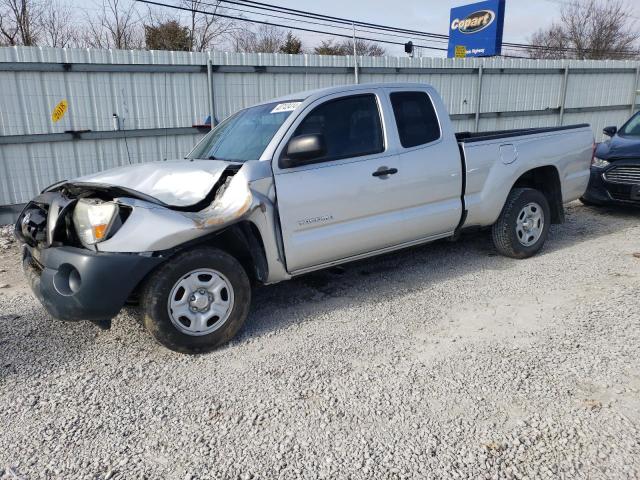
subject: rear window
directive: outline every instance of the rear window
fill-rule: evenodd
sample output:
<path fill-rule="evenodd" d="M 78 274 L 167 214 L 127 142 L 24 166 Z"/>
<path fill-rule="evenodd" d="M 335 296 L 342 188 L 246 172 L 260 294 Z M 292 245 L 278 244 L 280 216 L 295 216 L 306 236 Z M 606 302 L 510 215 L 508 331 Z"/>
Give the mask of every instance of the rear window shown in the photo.
<path fill-rule="evenodd" d="M 440 138 L 441 132 L 437 116 L 430 97 L 425 92 L 395 92 L 390 94 L 391 101 L 401 143 L 404 148 L 409 148 L 429 143 Z"/>

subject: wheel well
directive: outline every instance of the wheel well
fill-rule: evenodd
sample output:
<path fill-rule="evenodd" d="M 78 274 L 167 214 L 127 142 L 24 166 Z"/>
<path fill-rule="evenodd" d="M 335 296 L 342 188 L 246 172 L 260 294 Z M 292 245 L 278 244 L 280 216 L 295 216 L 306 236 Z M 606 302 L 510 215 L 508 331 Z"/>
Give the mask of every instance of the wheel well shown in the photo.
<path fill-rule="evenodd" d="M 258 228 L 251 222 L 246 220 L 234 224 L 223 230 L 202 238 L 200 245 L 204 244 L 214 246 L 234 256 L 242 265 L 252 281 L 265 282 L 268 276 L 268 266 L 263 242 Z"/>
<path fill-rule="evenodd" d="M 258 228 L 251 222 L 246 220 L 234 224 L 219 231 L 197 238 L 169 251 L 169 258 L 183 251 L 202 246 L 216 247 L 235 257 L 241 264 L 252 281 L 265 282 L 268 276 L 268 266 L 263 242 Z"/>
<path fill-rule="evenodd" d="M 165 251 L 166 258 L 171 258 L 181 252 L 201 246 L 212 246 L 220 249 L 235 257 L 241 264 L 252 282 L 265 282 L 268 277 L 268 266 L 262 238 L 258 229 L 253 223 L 245 220 L 232 225 L 220 231 L 190 241 L 176 248 Z M 132 305 L 138 304 L 140 294 L 146 282 L 158 268 L 152 270 L 142 279 L 131 293 L 126 303 Z"/>
<path fill-rule="evenodd" d="M 551 220 L 553 224 L 564 223 L 564 212 L 560 179 L 558 171 L 554 166 L 545 166 L 530 170 L 523 174 L 515 183 L 513 188 L 532 188 L 538 190 L 544 194 L 549 203 L 551 214 Z"/>

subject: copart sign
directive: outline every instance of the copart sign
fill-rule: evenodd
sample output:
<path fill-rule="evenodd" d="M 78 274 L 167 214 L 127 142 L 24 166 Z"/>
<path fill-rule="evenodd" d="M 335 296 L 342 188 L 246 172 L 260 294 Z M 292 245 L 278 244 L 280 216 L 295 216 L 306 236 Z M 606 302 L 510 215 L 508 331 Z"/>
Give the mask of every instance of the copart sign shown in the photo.
<path fill-rule="evenodd" d="M 495 56 L 501 53 L 505 6 L 505 0 L 489 0 L 451 9 L 449 32 L 449 40 L 448 57 L 461 58 L 464 51 L 464 57 Z"/>

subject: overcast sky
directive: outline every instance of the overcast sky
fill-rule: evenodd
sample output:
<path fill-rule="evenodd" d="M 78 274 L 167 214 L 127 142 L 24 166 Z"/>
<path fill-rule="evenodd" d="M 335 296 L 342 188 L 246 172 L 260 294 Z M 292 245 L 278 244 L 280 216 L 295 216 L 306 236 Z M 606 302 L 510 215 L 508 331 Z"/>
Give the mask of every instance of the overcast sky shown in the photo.
<path fill-rule="evenodd" d="M 430 0 L 300 0 L 269 0 L 268 3 L 346 18 L 355 18 L 363 21 L 443 34 L 448 34 L 449 14 L 452 7 L 475 3 L 471 1 Z M 504 27 L 504 42 L 528 43 L 529 37 L 538 29 L 558 20 L 562 4 L 573 0 L 506 0 L 506 9 Z M 640 18 L 640 0 L 627 0 L 630 10 L 629 14 Z M 390 54 L 403 54 L 403 48 L 389 45 L 385 47 Z M 423 54 L 426 56 L 446 56 L 446 54 L 431 50 Z M 417 43 L 424 40 L 410 39 Z M 640 29 L 640 20 L 635 21 Z M 391 37 L 390 40 L 400 40 Z M 315 39 L 308 43 L 315 43 Z M 304 40 L 306 35 L 301 34 Z"/>
<path fill-rule="evenodd" d="M 460 0 L 260 0 L 265 3 L 317 13 L 402 28 L 444 34 L 448 34 L 450 8 L 476 2 Z M 582 2 L 587 0 L 506 0 L 506 10 L 504 26 L 504 42 L 528 43 L 531 35 L 537 30 L 559 20 L 560 11 L 564 3 Z M 307 52 L 328 36 L 299 31 L 293 32 L 302 39 Z M 102 0 L 57 0 L 64 3 L 69 2 L 80 10 L 89 13 L 97 9 Z M 233 15 L 241 15 L 274 23 L 289 23 L 285 20 L 240 12 L 232 8 L 244 8 L 233 4 L 221 4 L 231 8 L 226 13 Z M 442 43 L 422 38 L 412 38 L 408 37 L 385 37 L 390 40 L 404 43 L 411 40 L 416 44 L 427 44 L 446 48 L 447 42 Z M 629 17 L 640 29 L 640 0 L 626 0 L 629 10 Z M 385 44 L 384 47 L 389 55 L 404 55 L 403 47 Z M 433 50 L 425 50 L 418 53 L 424 56 L 446 56 L 446 52 L 440 52 Z M 298 23 L 301 27 L 326 30 L 327 27 Z M 161 3 L 180 4 L 180 0 L 155 0 Z M 142 14 L 149 6 L 138 2 L 138 9 Z M 374 37 L 375 34 L 360 32 L 361 37 Z M 176 12 L 165 8 L 157 7 L 157 11 Z M 215 0 L 203 0 L 204 4 L 213 4 Z M 350 34 L 348 29 L 340 32 Z M 207 11 L 213 8 L 206 6 Z"/>

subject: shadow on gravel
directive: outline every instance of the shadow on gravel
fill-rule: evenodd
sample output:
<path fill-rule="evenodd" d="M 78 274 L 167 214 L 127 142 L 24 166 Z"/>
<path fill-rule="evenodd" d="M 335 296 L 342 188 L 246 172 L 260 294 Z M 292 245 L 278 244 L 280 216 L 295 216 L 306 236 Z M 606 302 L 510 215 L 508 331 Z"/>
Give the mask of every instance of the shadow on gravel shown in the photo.
<path fill-rule="evenodd" d="M 489 230 L 466 233 L 456 242 L 442 241 L 411 248 L 305 275 L 283 283 L 259 288 L 254 293 L 253 310 L 240 336 L 258 336 L 300 321 L 298 310 L 309 310 L 308 304 L 313 304 L 312 310 L 318 314 L 334 309 L 383 302 L 387 299 L 427 288 L 431 285 L 473 272 L 484 270 L 509 270 L 514 267 L 516 260 L 499 256 L 494 249 Z M 604 236 L 629 227 L 629 220 L 640 219 L 640 209 L 626 208 L 599 208 L 573 204 L 567 207 L 565 224 L 552 227 L 548 241 L 540 255 L 553 252 Z M 288 315 L 287 309 L 296 305 L 296 314 Z M 275 309 L 277 314 L 268 314 Z"/>

